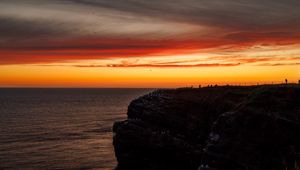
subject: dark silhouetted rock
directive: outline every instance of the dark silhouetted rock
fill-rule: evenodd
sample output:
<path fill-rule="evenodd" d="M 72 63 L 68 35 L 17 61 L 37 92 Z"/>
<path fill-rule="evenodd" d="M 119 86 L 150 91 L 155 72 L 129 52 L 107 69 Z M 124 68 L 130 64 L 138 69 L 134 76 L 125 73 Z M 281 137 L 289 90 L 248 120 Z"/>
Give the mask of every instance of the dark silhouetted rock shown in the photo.
<path fill-rule="evenodd" d="M 300 86 L 277 86 L 264 86 L 236 87 L 232 86 L 194 89 L 160 90 L 156 91 L 132 101 L 128 108 L 128 119 L 114 124 L 114 137 L 113 142 L 118 163 L 118 170 L 195 170 L 287 170 L 298 170 L 300 162 Z"/>

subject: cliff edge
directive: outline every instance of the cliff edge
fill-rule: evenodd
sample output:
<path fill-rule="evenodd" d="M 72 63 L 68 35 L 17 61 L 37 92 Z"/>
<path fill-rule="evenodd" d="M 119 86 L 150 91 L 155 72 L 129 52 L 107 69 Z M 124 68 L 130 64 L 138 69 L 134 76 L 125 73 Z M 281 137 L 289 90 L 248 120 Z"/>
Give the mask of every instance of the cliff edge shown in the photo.
<path fill-rule="evenodd" d="M 271 86 L 253 86 L 243 87 L 229 86 L 211 87 L 195 89 L 158 90 L 132 101 L 128 108 L 128 119 L 124 121 L 115 123 L 113 129 L 114 133 L 113 142 L 118 163 L 117 170 L 242 170 L 300 170 L 300 85 L 273 85 Z"/>

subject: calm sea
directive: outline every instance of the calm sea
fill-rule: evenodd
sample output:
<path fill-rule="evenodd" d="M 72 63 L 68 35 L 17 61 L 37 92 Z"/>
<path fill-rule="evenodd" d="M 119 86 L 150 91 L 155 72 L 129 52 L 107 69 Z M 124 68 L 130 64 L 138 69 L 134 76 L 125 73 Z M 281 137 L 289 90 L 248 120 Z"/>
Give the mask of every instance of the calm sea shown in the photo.
<path fill-rule="evenodd" d="M 153 90 L 150 89 L 0 89 L 0 169 L 104 169 L 113 169 L 116 165 L 112 143 L 112 125 L 114 121 L 125 119 L 127 107 L 130 101 L 135 98 Z"/>

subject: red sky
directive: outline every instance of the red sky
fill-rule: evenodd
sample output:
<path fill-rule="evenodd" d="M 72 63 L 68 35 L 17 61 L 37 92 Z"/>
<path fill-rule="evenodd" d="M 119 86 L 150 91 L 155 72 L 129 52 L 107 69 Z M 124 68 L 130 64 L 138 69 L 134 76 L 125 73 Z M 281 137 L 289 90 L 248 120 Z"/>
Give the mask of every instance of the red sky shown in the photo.
<path fill-rule="evenodd" d="M 267 0 L 239 1 L 229 0 L 225 2 L 220 0 L 212 1 L 177 0 L 151 1 L 115 0 L 111 1 L 99 0 L 58 1 L 54 0 L 45 1 L 29 0 L 18 2 L 3 0 L 0 4 L 0 86 L 5 87 L 101 87 L 174 87 L 210 83 L 231 84 L 248 83 L 263 83 L 280 82 L 286 78 L 295 82 L 300 78 L 300 33 L 299 29 L 300 13 L 298 9 L 300 2 L 293 0 L 282 1 L 278 0 Z"/>

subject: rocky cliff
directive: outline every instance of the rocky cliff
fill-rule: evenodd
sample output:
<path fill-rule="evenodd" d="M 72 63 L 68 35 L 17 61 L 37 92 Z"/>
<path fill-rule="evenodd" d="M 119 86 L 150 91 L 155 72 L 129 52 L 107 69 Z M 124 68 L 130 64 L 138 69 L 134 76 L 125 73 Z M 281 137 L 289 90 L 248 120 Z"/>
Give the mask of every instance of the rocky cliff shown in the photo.
<path fill-rule="evenodd" d="M 300 165 L 300 86 L 294 85 L 277 85 L 271 86 L 233 87 L 228 86 L 193 89 L 159 90 L 141 97 L 131 102 L 128 108 L 128 119 L 124 121 L 115 123 L 113 128 L 114 134 L 113 142 L 118 163 L 117 170 L 215 170 L 298 170 Z"/>

